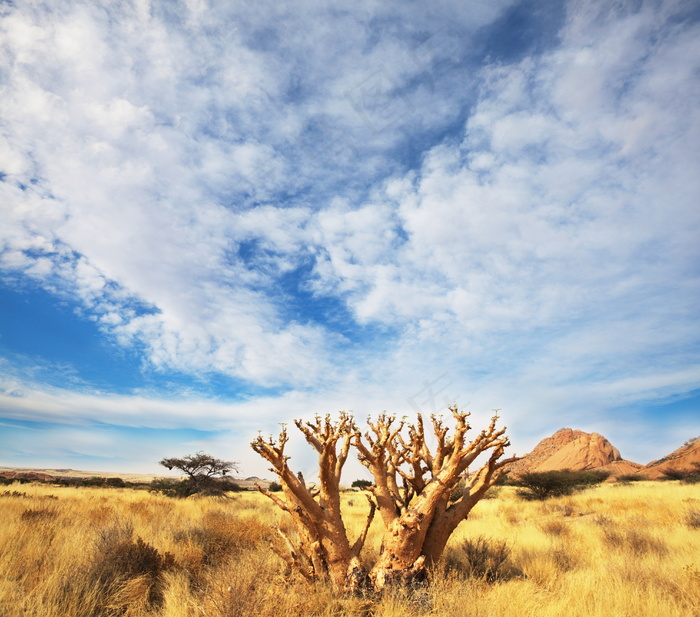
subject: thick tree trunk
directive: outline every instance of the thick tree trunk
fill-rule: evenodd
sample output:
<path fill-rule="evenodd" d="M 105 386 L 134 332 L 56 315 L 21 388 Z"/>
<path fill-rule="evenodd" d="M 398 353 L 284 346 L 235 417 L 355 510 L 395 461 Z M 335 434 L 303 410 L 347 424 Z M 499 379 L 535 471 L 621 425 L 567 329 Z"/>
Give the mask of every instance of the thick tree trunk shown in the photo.
<path fill-rule="evenodd" d="M 378 591 L 388 586 L 411 584 L 425 577 L 427 567 L 439 560 L 452 533 L 498 476 L 498 469 L 515 459 L 499 461 L 508 442 L 503 429 L 496 429 L 496 419 L 469 444 L 464 437 L 469 429 L 468 415 L 454 406 L 450 408 L 456 424 L 453 437 L 448 438 L 448 431 L 439 418 L 432 418 L 437 447 L 433 454 L 427 446 L 421 417 L 402 434 L 405 424 L 383 413 L 376 422 L 367 421 L 371 430 L 362 436 L 351 416 L 342 413 L 338 422 L 318 417 L 312 422 L 294 421 L 319 456 L 319 483 L 307 487 L 302 475 L 290 472 L 284 450 L 288 437 L 284 427 L 278 440 L 258 438 L 252 444 L 254 449 L 271 463 L 282 484 L 284 499 L 262 489 L 280 508 L 290 514 L 299 535 L 296 544 L 280 531 L 286 545 L 284 551 L 278 551 L 290 568 L 299 572 L 308 580 L 327 580 L 339 591 L 358 591 L 369 586 Z M 342 469 L 351 446 L 357 449 L 360 461 L 372 474 L 376 482 L 367 494 L 371 506 L 364 529 L 353 545 L 349 542 L 340 507 L 340 482 Z M 379 511 L 385 528 L 380 556 L 368 574 L 359 557 L 376 509 Z M 449 497 L 459 480 L 478 456 L 490 450 L 488 461 L 475 473 L 470 475 L 469 486 L 457 502 L 449 504 Z"/>

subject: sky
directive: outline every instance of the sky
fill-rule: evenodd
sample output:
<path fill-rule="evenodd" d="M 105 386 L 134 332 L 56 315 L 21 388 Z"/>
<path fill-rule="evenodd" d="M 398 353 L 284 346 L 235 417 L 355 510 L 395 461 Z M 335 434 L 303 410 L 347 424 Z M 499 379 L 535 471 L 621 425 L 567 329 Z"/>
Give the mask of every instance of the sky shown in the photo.
<path fill-rule="evenodd" d="M 696 0 L 503 0 L 227 2 L 200 0 L 13 0 L 0 3 L 0 465 L 153 473 L 160 458 L 201 451 L 240 463 L 241 476 L 271 476 L 248 443 L 292 420 L 348 409 L 360 420 L 384 410 L 402 416 L 444 414 L 449 402 L 471 411 L 476 433 L 497 409 L 518 455 L 563 426 L 602 433 L 629 459 L 643 464 L 665 455 L 700 433 L 700 12 Z M 292 460 L 308 474 L 315 464 L 300 439 L 289 443 Z"/>

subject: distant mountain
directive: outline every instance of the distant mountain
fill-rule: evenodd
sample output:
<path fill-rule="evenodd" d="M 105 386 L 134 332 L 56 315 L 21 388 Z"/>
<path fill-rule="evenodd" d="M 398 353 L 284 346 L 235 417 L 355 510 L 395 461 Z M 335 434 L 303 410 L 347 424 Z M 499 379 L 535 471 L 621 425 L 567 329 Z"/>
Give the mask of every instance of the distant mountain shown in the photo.
<path fill-rule="evenodd" d="M 647 477 L 653 479 L 660 477 L 666 470 L 692 470 L 695 464 L 700 464 L 700 436 L 688 441 L 682 446 L 663 458 L 653 461 L 640 470 L 639 474 Z"/>
<path fill-rule="evenodd" d="M 562 428 L 549 437 L 540 441 L 534 449 L 520 460 L 509 466 L 509 473 L 514 476 L 529 472 L 539 472 L 565 469 L 578 470 L 603 470 L 610 471 L 613 476 L 635 472 L 643 466 L 622 458 L 618 449 L 613 446 L 605 437 L 597 433 L 587 433 L 583 431 L 566 428 Z"/>

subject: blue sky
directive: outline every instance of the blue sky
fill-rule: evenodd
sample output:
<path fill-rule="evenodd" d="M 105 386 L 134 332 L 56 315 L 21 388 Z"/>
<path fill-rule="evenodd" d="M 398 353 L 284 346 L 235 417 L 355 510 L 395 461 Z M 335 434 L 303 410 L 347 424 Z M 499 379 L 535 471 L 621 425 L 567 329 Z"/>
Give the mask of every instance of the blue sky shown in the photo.
<path fill-rule="evenodd" d="M 700 12 L 695 1 L 561 1 L 323 2 L 101 2 L 16 0 L 0 8 L 0 465 L 152 472 L 159 458 L 202 450 L 241 462 L 243 476 L 268 473 L 247 445 L 259 430 L 276 433 L 279 422 L 340 410 L 438 414 L 450 401 L 472 410 L 477 428 L 499 407 L 518 454 L 564 425 L 605 434 L 628 458 L 645 464 L 700 433 L 700 173 Z M 299 444 L 293 447 L 301 466 L 314 467 Z"/>

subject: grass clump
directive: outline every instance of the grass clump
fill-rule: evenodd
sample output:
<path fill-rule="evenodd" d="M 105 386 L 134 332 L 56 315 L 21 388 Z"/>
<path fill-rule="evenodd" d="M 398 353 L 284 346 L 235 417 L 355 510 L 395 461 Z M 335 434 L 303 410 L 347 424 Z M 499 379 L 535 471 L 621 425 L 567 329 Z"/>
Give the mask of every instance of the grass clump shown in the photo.
<path fill-rule="evenodd" d="M 108 528 L 100 531 L 93 556 L 86 573 L 86 577 L 103 598 L 102 605 L 114 614 L 118 614 L 130 606 L 136 605 L 144 609 L 157 607 L 163 604 L 164 573 L 175 568 L 175 558 L 170 552 L 162 553 L 139 536 L 134 539 L 133 530 L 128 524 Z"/>
<path fill-rule="evenodd" d="M 700 529 L 700 510 L 691 509 L 688 512 L 685 519 L 687 524 L 690 528 L 696 529 Z"/>
<path fill-rule="evenodd" d="M 508 542 L 488 539 L 482 536 L 464 540 L 456 547 L 449 554 L 447 567 L 461 572 L 470 578 L 490 583 L 511 578 L 519 573 L 508 560 L 512 550 Z"/>

